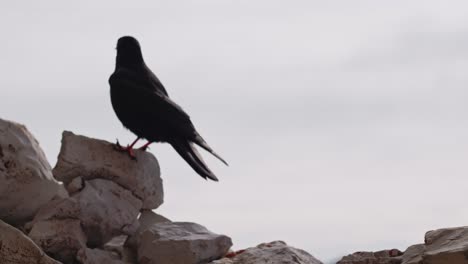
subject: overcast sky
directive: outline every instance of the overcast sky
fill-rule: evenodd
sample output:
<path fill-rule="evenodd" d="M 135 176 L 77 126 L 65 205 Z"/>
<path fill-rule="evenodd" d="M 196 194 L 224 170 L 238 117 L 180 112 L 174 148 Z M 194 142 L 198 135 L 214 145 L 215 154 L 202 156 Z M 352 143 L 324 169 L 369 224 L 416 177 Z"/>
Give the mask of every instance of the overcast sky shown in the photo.
<path fill-rule="evenodd" d="M 468 1 L 386 1 L 364 0 L 346 1 L 201 0 L 195 1 L 4 1 L 0 4 L 0 71 L 0 117 L 26 124 L 40 142 L 54 167 L 63 130 L 111 141 L 130 142 L 135 137 L 121 126 L 111 107 L 107 79 L 114 69 L 116 40 L 122 35 L 133 35 L 140 41 L 147 64 L 158 75 L 172 98 L 184 108 L 208 143 L 231 164 L 227 168 L 204 152 L 206 160 L 221 180 L 218 184 L 204 181 L 167 145 L 160 144 L 150 147 L 161 163 L 165 189 L 165 204 L 156 211 L 173 220 L 197 222 L 216 232 L 231 236 L 237 249 L 279 239 L 310 252 L 323 261 L 359 250 L 376 250 L 396 247 L 403 250 L 409 245 L 422 242 L 425 231 L 437 228 L 468 224 L 466 187 L 468 183 Z"/>

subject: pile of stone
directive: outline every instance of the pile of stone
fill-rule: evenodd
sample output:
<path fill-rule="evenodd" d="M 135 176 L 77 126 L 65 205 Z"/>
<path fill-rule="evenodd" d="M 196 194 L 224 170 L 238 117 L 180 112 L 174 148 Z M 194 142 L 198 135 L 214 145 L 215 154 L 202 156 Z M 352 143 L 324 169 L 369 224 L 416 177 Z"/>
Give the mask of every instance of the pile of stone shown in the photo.
<path fill-rule="evenodd" d="M 392 249 L 388 250 L 384 250 L 375 252 L 356 252 L 350 255 L 344 257 L 336 264 L 359 264 L 357 263 L 366 264 L 400 264 L 403 254 L 400 250 L 396 249 Z"/>
<path fill-rule="evenodd" d="M 357 252 L 342 258 L 337 264 L 468 264 L 468 227 L 458 227 L 456 228 L 447 228 L 430 231 L 425 234 L 424 244 L 418 244 L 410 246 L 403 252 L 396 249 L 373 252 Z"/>
<path fill-rule="evenodd" d="M 53 171 L 36 140 L 25 127 L 16 123 L 0 119 L 0 263 L 5 264 L 29 263 L 34 264 L 62 263 L 67 264 L 153 264 L 242 263 L 286 263 L 317 264 L 322 263 L 305 252 L 288 246 L 282 242 L 273 242 L 240 252 L 228 252 L 232 245 L 231 239 L 224 235 L 215 234 L 199 224 L 187 222 L 174 222 L 153 212 L 163 203 L 163 189 L 159 165 L 155 157 L 150 152 L 136 151 L 137 160 L 128 159 L 127 154 L 115 151 L 113 143 L 64 132 L 58 161 Z"/>
<path fill-rule="evenodd" d="M 163 188 L 159 165 L 155 157 L 150 152 L 136 151 L 137 161 L 128 158 L 127 154 L 115 151 L 113 143 L 64 132 L 58 161 L 53 171 L 37 141 L 23 125 L 0 119 L 0 264 L 7 264 L 165 264 L 281 264 L 285 263 L 306 264 L 318 264 L 322 263 L 307 252 L 292 247 L 281 241 L 277 241 L 234 252 L 230 250 L 232 243 L 230 237 L 213 233 L 201 225 L 188 222 L 175 222 L 153 212 L 163 203 Z M 441 229 L 427 232 L 423 244 L 411 246 L 403 252 L 397 249 L 374 252 L 357 252 L 342 258 L 337 264 L 468 264 L 468 227 Z"/>
<path fill-rule="evenodd" d="M 283 264 L 287 263 L 296 264 L 321 264 L 323 263 L 308 253 L 306 251 L 289 246 L 284 241 L 274 241 L 269 243 L 263 243 L 255 247 L 228 254 L 225 258 L 211 262 L 210 264 L 267 264 L 274 263 Z"/>

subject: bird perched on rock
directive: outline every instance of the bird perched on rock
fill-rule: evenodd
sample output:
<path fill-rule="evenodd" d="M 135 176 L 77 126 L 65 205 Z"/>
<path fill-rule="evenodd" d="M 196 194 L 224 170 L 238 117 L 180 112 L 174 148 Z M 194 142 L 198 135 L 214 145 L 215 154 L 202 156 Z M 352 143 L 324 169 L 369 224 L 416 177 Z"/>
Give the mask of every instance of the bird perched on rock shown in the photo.
<path fill-rule="evenodd" d="M 202 177 L 217 181 L 218 179 L 205 163 L 193 144 L 198 145 L 209 152 L 227 165 L 225 161 L 217 154 L 211 148 L 199 134 L 192 123 L 188 114 L 170 98 L 163 85 L 151 70 L 145 64 L 139 43 L 134 37 L 124 36 L 119 39 L 117 45 L 116 67 L 114 72 L 109 79 L 111 100 L 113 108 L 118 118 L 124 126 L 137 135 L 137 139 L 131 144 L 126 147 L 122 147 L 116 142 L 119 149 L 126 152 L 134 159 L 133 147 L 139 139 L 145 139 L 149 142 L 139 149 L 145 150 L 153 142 L 168 142 L 188 164 Z"/>

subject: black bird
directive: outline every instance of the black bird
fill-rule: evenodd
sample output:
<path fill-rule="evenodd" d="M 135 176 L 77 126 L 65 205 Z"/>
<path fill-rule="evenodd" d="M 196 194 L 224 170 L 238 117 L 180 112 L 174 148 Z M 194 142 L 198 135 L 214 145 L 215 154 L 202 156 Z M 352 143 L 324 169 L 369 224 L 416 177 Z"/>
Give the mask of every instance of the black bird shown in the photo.
<path fill-rule="evenodd" d="M 137 139 L 131 144 L 124 148 L 117 144 L 120 150 L 125 151 L 134 159 L 133 147 L 139 139 L 145 139 L 149 142 L 139 149 L 145 150 L 152 142 L 168 142 L 188 164 L 202 177 L 217 181 L 218 179 L 205 163 L 194 144 L 203 148 L 227 165 L 225 161 L 217 154 L 211 148 L 199 134 L 192 123 L 188 114 L 178 105 L 170 99 L 163 85 L 155 75 L 147 66 L 144 61 L 139 43 L 136 39 L 130 36 L 124 36 L 119 39 L 117 45 L 116 69 L 109 79 L 111 100 L 113 108 L 117 116 L 124 126 L 137 135 Z"/>

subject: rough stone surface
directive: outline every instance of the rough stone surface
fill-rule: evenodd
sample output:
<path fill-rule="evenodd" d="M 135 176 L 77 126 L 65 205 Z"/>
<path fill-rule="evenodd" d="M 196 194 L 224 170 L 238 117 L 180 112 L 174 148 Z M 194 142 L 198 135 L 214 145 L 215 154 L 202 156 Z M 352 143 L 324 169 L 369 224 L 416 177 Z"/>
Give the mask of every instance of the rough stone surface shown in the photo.
<path fill-rule="evenodd" d="M 63 132 L 62 146 L 56 167 L 52 170 L 37 142 L 24 126 L 0 119 L 0 220 L 0 241 L 0 264 L 62 264 L 102 264 L 199 264 L 203 263 L 258 264 L 294 263 L 301 264 L 318 264 L 322 263 L 306 252 L 288 246 L 283 242 L 277 241 L 227 255 L 232 243 L 229 237 L 212 233 L 199 224 L 184 222 L 172 222 L 168 219 L 151 211 L 163 203 L 163 191 L 158 162 L 151 153 L 136 150 L 137 161 L 130 159 L 127 154 L 117 151 L 112 143 L 75 135 L 70 132 Z M 5 222 L 21 227 L 22 232 Z M 54 180 L 64 181 L 64 186 Z"/>
<path fill-rule="evenodd" d="M 100 179 L 93 179 L 95 180 L 85 181 L 85 186 L 82 191 L 72 196 L 78 202 L 80 210 L 80 218 L 84 231 L 88 238 L 88 245 L 93 246 L 99 246 L 105 244 L 113 237 L 124 234 L 131 235 L 137 230 L 138 226 L 137 217 L 142 205 L 142 201 L 133 196 L 131 192 L 111 181 Z"/>
<path fill-rule="evenodd" d="M 84 188 L 70 197 L 54 199 L 40 209 L 32 222 L 26 225 L 27 229 L 33 228 L 38 222 L 51 221 L 51 224 L 56 223 L 51 220 L 79 220 L 87 239 L 87 244 L 93 247 L 102 245 L 109 241 L 113 237 L 124 234 L 129 235 L 133 235 L 139 226 L 137 218 L 143 202 L 132 195 L 132 193 L 111 181 L 100 179 L 89 180 L 84 182 Z"/>
<path fill-rule="evenodd" d="M 39 208 L 49 201 L 58 193 L 63 193 L 63 186 L 56 182 L 52 176 L 51 168 L 46 158 L 37 141 L 31 133 L 27 130 L 25 126 L 12 122 L 0 119 L 0 219 L 13 225 L 18 225 L 26 222 L 32 219 Z"/>
<path fill-rule="evenodd" d="M 447 263 L 454 264 L 468 264 L 468 227 L 458 227 L 456 228 L 447 228 L 426 232 L 425 239 L 426 249 L 423 255 L 423 264 L 443 264 Z"/>
<path fill-rule="evenodd" d="M 21 263 L 34 264 L 59 264 L 61 263 L 51 258 L 44 253 L 31 239 L 26 236 L 21 232 L 15 228 L 0 220 L 0 263 L 5 264 L 17 264 Z"/>
<path fill-rule="evenodd" d="M 138 255 L 138 263 L 143 264 L 192 264 L 203 263 L 220 258 L 226 254 L 232 245 L 231 239 L 227 236 L 215 234 L 209 231 L 204 227 L 198 224 L 185 222 L 167 222 L 152 225 L 139 235 Z"/>
<path fill-rule="evenodd" d="M 108 251 L 113 251 L 119 253 L 120 253 L 122 249 L 127 238 L 127 236 L 126 235 L 123 235 L 112 238 L 109 242 L 108 242 L 105 244 L 103 248 Z"/>
<path fill-rule="evenodd" d="M 234 262 L 234 260 L 230 258 L 223 258 L 218 260 L 217 260 L 207 263 L 210 264 L 233 264 L 250 263 L 257 263 L 255 262 Z M 279 262 L 282 264 L 287 264 L 284 262 Z M 268 262 L 263 262 L 264 264 L 266 263 L 271 264 Z M 272 264 L 277 264 L 274 262 L 272 262 Z M 250 260 L 245 260 L 248 261 Z"/>
<path fill-rule="evenodd" d="M 392 249 L 390 250 L 386 250 L 375 252 L 357 252 L 347 256 L 343 257 L 337 264 L 400 264 L 402 261 L 401 257 L 403 254 L 402 252 L 396 249 Z"/>
<path fill-rule="evenodd" d="M 116 253 L 103 250 L 99 249 L 94 249 L 84 248 L 79 251 L 77 255 L 77 259 L 79 263 L 84 264 L 125 264 Z"/>
<path fill-rule="evenodd" d="M 77 252 L 82 248 L 86 248 L 86 238 L 80 225 L 80 221 L 76 219 L 66 219 L 64 220 L 49 220 L 39 221 L 34 224 L 32 229 L 28 236 L 50 256 L 65 263 L 72 263 L 75 259 Z"/>
<path fill-rule="evenodd" d="M 28 230 L 30 230 L 34 224 L 39 221 L 55 219 L 78 219 L 80 215 L 80 210 L 78 202 L 75 198 L 69 197 L 64 198 L 56 197 L 50 201 L 39 210 L 34 218 L 32 222 L 31 222 L 26 225 Z"/>
<path fill-rule="evenodd" d="M 80 177 L 75 177 L 71 182 L 66 185 L 66 188 L 69 194 L 71 195 L 83 189 L 84 187 L 84 183 L 82 178 Z"/>
<path fill-rule="evenodd" d="M 424 253 L 425 249 L 425 245 L 423 244 L 418 244 L 408 247 L 407 249 L 402 256 L 402 264 L 423 264 L 422 259 L 422 254 Z"/>
<path fill-rule="evenodd" d="M 285 243 L 281 241 L 275 241 L 273 242 L 260 244 L 256 247 L 246 249 L 237 252 L 230 257 L 226 257 L 222 259 L 211 262 L 209 264 L 293 264 L 322 264 L 322 262 L 303 250 L 297 249 L 289 246 Z"/>
<path fill-rule="evenodd" d="M 137 264 L 137 258 L 135 250 L 132 249 L 123 245 L 127 239 L 127 236 L 119 236 L 114 238 L 105 245 L 104 244 L 104 249 L 108 251 L 114 252 L 119 255 L 121 260 L 126 264 Z"/>
<path fill-rule="evenodd" d="M 126 246 L 131 248 L 136 249 L 138 244 L 137 238 L 143 231 L 147 230 L 150 226 L 154 224 L 167 222 L 171 222 L 170 220 L 164 217 L 149 210 L 142 210 L 138 220 L 139 224 L 139 226 L 137 230 L 134 235 L 128 237 L 127 241 L 125 243 Z"/>
<path fill-rule="evenodd" d="M 111 180 L 128 189 L 137 197 L 143 201 L 143 209 L 154 209 L 163 203 L 163 191 L 162 182 L 159 165 L 156 159 L 151 153 L 137 150 L 135 153 L 137 157 L 137 161 L 130 159 L 126 153 L 120 152 L 115 150 L 115 145 L 108 142 L 75 135 L 73 133 L 65 131 L 63 134 L 62 145 L 56 166 L 53 171 L 55 178 L 67 184 L 77 177 L 81 177 L 86 180 L 99 178 Z"/>

